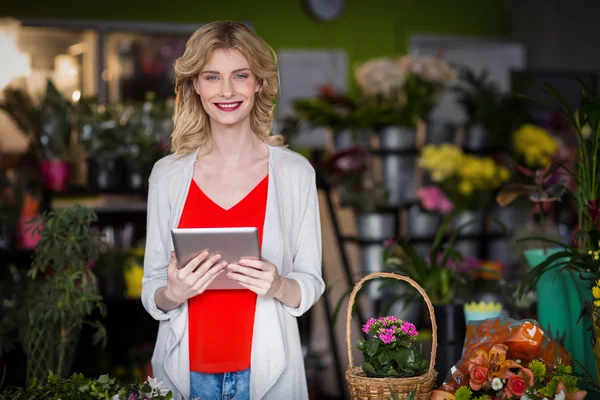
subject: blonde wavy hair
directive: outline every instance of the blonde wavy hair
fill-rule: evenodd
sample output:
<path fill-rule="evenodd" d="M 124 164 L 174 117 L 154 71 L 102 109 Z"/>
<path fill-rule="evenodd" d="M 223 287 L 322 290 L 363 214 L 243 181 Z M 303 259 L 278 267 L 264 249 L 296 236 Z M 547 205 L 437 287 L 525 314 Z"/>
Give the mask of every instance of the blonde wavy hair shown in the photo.
<path fill-rule="evenodd" d="M 249 63 L 251 69 L 261 85 L 250 114 L 251 128 L 256 135 L 270 145 L 282 146 L 284 142 L 282 135 L 271 135 L 270 128 L 275 107 L 274 100 L 279 88 L 279 78 L 276 53 L 266 42 L 244 24 L 230 21 L 217 21 L 203 26 L 194 33 L 187 42 L 184 54 L 176 60 L 175 67 L 176 78 L 175 87 L 176 98 L 174 116 L 174 129 L 171 135 L 171 150 L 179 155 L 189 154 L 199 147 L 211 151 L 211 136 L 209 119 L 194 88 L 193 82 L 207 63 L 215 50 L 235 50 L 242 54 Z"/>

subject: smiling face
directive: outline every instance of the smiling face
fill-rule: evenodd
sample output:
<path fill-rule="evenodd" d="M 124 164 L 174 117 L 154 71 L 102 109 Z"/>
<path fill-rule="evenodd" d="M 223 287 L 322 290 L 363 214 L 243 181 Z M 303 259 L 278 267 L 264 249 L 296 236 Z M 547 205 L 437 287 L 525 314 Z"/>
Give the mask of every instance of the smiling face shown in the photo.
<path fill-rule="evenodd" d="M 249 124 L 249 116 L 254 104 L 256 94 L 261 86 L 253 73 L 247 60 L 242 54 L 235 50 L 225 50 L 219 49 L 214 51 L 212 55 L 194 82 L 194 87 L 201 100 L 204 109 L 208 115 L 213 128 L 219 125 L 230 127 L 234 125 Z"/>

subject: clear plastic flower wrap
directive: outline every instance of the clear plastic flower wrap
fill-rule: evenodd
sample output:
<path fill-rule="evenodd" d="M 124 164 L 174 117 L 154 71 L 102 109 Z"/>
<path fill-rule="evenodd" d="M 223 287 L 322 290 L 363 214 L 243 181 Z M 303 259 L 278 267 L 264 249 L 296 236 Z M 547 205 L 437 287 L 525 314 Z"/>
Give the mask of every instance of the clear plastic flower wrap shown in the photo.
<path fill-rule="evenodd" d="M 524 366 L 535 359 L 542 361 L 549 367 L 557 365 L 559 360 L 566 365 L 570 365 L 570 360 L 567 351 L 556 341 L 534 320 L 516 320 L 503 316 L 498 318 L 481 321 L 473 321 L 469 323 L 464 343 L 462 357 L 448 373 L 440 390 L 454 392 L 461 386 L 465 385 L 469 372 L 469 363 L 473 358 L 478 350 L 490 351 L 496 345 L 507 345 L 506 359 L 517 360 Z"/>

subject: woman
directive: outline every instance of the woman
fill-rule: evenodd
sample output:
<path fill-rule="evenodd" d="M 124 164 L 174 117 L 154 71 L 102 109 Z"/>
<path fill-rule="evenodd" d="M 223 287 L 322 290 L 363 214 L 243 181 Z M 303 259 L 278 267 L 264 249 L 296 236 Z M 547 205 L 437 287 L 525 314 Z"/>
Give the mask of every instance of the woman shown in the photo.
<path fill-rule="evenodd" d="M 160 324 L 152 362 L 154 375 L 172 391 L 175 399 L 308 399 L 306 381 L 296 318 L 306 312 L 321 296 L 325 286 L 321 276 L 321 238 L 318 202 L 314 170 L 305 158 L 283 147 L 281 136 L 271 136 L 269 131 L 278 85 L 278 75 L 275 52 L 244 24 L 224 21 L 209 24 L 196 31 L 188 42 L 184 55 L 176 61 L 176 102 L 173 133 L 171 137 L 173 153 L 155 163 L 149 182 L 147 236 L 142 295 L 143 306 Z M 233 226 L 257 226 L 263 260 L 244 260 L 228 265 L 202 253 L 181 269 L 177 268 L 170 230 L 179 227 L 228 227 Z M 219 274 L 226 274 L 247 289 L 222 291 L 206 289 Z"/>

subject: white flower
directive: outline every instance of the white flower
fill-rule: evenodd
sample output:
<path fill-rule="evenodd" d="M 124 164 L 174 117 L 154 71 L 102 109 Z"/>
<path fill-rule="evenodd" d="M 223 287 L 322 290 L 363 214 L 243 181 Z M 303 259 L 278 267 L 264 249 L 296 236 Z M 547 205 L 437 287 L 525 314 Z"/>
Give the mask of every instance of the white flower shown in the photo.
<path fill-rule="evenodd" d="M 158 394 L 164 396 L 168 394 L 169 390 L 163 383 L 156 378 L 154 378 L 148 377 L 148 383 L 150 386 L 152 390 L 152 395 Z"/>
<path fill-rule="evenodd" d="M 112 398 L 112 400 L 121 400 L 121 398 L 119 394 L 115 394 Z"/>
<path fill-rule="evenodd" d="M 521 397 L 521 400 L 534 400 L 531 398 L 525 394 L 524 393 Z"/>
<path fill-rule="evenodd" d="M 364 93 L 368 95 L 380 95 L 387 97 L 391 95 L 396 91 L 402 88 L 406 77 L 406 72 L 402 69 L 402 65 L 396 60 L 385 58 L 378 58 L 366 62 L 356 68 L 355 75 L 357 82 Z"/>
<path fill-rule="evenodd" d="M 554 400 L 565 400 L 566 396 L 564 391 L 561 391 L 561 392 L 555 395 Z"/>
<path fill-rule="evenodd" d="M 492 390 L 498 391 L 502 389 L 503 387 L 502 381 L 498 377 L 494 377 L 491 383 Z"/>

